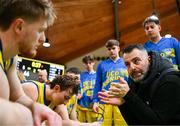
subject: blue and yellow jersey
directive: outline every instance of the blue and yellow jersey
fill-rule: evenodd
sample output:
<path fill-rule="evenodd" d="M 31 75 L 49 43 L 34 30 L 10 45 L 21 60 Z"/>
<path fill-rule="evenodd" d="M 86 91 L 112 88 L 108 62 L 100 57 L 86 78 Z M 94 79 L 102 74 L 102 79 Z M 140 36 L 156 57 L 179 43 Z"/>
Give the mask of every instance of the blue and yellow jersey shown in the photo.
<path fill-rule="evenodd" d="M 93 102 L 99 102 L 98 93 L 98 92 L 102 90 L 102 89 L 109 90 L 111 83 L 112 82 L 119 82 L 118 78 L 119 76 L 123 77 L 128 83 L 128 74 L 127 69 L 122 58 L 120 58 L 116 61 L 113 61 L 113 60 L 109 58 L 109 59 L 103 61 L 99 64 L 97 68 L 96 81 L 94 89 L 93 98 Z"/>
<path fill-rule="evenodd" d="M 48 102 L 46 98 L 46 84 L 38 82 L 39 81 L 29 81 L 36 85 L 38 92 L 38 97 L 36 102 L 40 103 L 41 104 L 45 105 L 52 109 L 54 109 L 55 106 L 50 103 L 50 105 Z"/>
<path fill-rule="evenodd" d="M 3 50 L 1 40 L 0 41 L 0 64 L 2 68 L 5 72 L 6 74 L 6 71 L 10 68 L 13 63 L 13 58 L 10 59 L 5 61 L 3 58 Z"/>
<path fill-rule="evenodd" d="M 78 100 L 78 105 L 79 105 L 84 108 L 88 108 L 86 109 L 92 108 L 92 104 L 93 90 L 95 85 L 96 77 L 96 72 L 92 72 L 84 71 L 86 72 L 82 72 L 80 77 L 81 81 L 80 86 L 82 97 L 82 98 Z"/>
<path fill-rule="evenodd" d="M 146 42 L 144 45 L 144 46 L 147 50 L 148 52 L 150 51 L 154 51 L 160 53 L 160 55 L 168 59 L 173 63 L 174 67 L 174 68 L 178 69 L 178 66 L 180 69 L 180 42 L 178 42 L 178 40 L 172 37 L 170 38 L 166 38 L 162 37 L 160 41 L 158 43 L 154 43 L 151 41 Z"/>
<path fill-rule="evenodd" d="M 67 106 L 68 114 L 70 115 L 75 104 L 76 104 L 76 99 L 77 101 L 76 96 L 77 95 L 73 95 L 69 101 L 66 105 Z"/>

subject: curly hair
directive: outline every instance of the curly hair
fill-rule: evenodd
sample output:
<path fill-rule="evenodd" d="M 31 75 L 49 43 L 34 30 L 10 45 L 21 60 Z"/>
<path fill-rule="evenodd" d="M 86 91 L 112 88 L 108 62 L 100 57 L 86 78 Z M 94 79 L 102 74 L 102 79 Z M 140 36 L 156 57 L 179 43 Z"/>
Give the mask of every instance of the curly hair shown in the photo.
<path fill-rule="evenodd" d="M 73 90 L 73 94 L 77 94 L 78 92 L 78 88 L 79 84 L 78 86 L 76 78 L 71 76 L 65 75 L 59 75 L 55 77 L 50 83 L 50 88 L 52 89 L 56 86 L 54 85 L 59 85 L 61 89 L 61 91 L 68 90 L 66 89 L 72 88 Z"/>

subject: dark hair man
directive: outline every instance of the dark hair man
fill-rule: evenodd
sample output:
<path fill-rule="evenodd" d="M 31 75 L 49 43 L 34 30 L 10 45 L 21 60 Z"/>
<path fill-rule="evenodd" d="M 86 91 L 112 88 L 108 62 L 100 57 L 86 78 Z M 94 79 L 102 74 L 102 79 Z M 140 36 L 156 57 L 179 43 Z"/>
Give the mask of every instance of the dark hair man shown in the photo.
<path fill-rule="evenodd" d="M 124 49 L 123 58 L 126 65 L 128 69 L 128 72 L 130 77 L 130 81 L 129 86 L 123 78 L 119 78 L 120 82 L 113 85 L 109 92 L 105 91 L 106 92 L 100 92 L 99 95 L 102 100 L 107 103 L 113 104 L 120 105 L 119 107 L 121 111 L 124 118 L 129 125 L 153 125 L 161 124 L 170 125 L 174 124 L 179 125 L 180 123 L 180 75 L 179 71 L 175 70 L 169 60 L 163 58 L 157 53 L 153 52 L 147 53 L 146 49 L 141 45 L 131 45 Z"/>

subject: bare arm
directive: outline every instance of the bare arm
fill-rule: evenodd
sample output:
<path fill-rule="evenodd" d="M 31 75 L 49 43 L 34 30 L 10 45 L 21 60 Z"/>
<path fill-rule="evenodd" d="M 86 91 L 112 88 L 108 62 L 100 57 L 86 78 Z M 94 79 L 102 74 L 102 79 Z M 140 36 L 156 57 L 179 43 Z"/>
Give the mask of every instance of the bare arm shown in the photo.
<path fill-rule="evenodd" d="M 70 119 L 78 121 L 77 120 L 77 115 L 76 111 L 77 105 L 77 99 L 76 97 L 76 101 L 74 105 L 71 113 L 70 114 Z"/>
<path fill-rule="evenodd" d="M 69 120 L 69 116 L 68 111 L 66 105 L 62 104 L 60 105 L 59 105 L 56 107 L 55 112 L 56 112 L 60 115 L 63 120 Z"/>
<path fill-rule="evenodd" d="M 14 62 L 11 67 L 7 72 L 7 77 L 9 82 L 10 90 L 10 100 L 19 102 L 20 103 L 31 109 L 33 102 L 24 92 L 22 86 L 18 77 L 17 74 L 16 66 L 17 62 L 17 57 L 15 57 L 14 60 Z"/>
<path fill-rule="evenodd" d="M 7 77 L 9 82 L 10 92 L 10 99 L 13 101 L 15 101 L 22 104 L 27 107 L 32 111 L 33 116 L 35 125 L 40 126 L 42 121 L 47 120 L 49 126 L 53 125 L 52 126 L 56 124 L 57 125 L 61 126 L 62 121 L 60 117 L 60 116 L 47 107 L 38 103 L 35 102 L 27 96 L 23 90 L 22 86 L 19 79 L 17 75 L 16 65 L 17 61 L 17 56 L 14 60 L 14 62 L 10 69 L 7 72 Z"/>
<path fill-rule="evenodd" d="M 4 99 L 9 100 L 10 94 L 9 85 L 7 77 L 5 73 L 2 68 L 2 66 L 0 66 L 0 79 L 1 77 L 0 82 L 0 88 L 1 86 L 0 91 L 0 97 Z"/>
<path fill-rule="evenodd" d="M 70 120 L 70 119 L 78 121 L 77 120 L 76 108 L 77 106 L 77 98 L 75 102 L 75 103 L 69 116 L 68 110 L 66 105 L 62 104 L 57 106 L 55 110 L 62 118 L 64 120 Z"/>
<path fill-rule="evenodd" d="M 33 101 L 37 101 L 38 97 L 38 91 L 36 85 L 35 85 L 30 82 L 26 82 L 22 84 L 23 89 L 26 95 L 30 97 Z"/>

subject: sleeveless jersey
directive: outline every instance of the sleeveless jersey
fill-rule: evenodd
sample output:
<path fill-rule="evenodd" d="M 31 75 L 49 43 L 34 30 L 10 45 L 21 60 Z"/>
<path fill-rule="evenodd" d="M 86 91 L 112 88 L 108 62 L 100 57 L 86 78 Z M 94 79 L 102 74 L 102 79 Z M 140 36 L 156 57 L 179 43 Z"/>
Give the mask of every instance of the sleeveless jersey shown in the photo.
<path fill-rule="evenodd" d="M 38 92 L 38 97 L 37 102 L 41 104 L 43 104 L 47 106 L 52 109 L 54 109 L 55 106 L 50 103 L 49 105 L 46 98 L 46 84 L 35 81 L 31 81 L 32 83 L 36 85 Z"/>
<path fill-rule="evenodd" d="M 13 63 L 13 58 L 10 59 L 5 61 L 3 58 L 3 50 L 1 40 L 0 41 L 0 64 L 2 68 L 5 72 L 10 68 Z"/>

